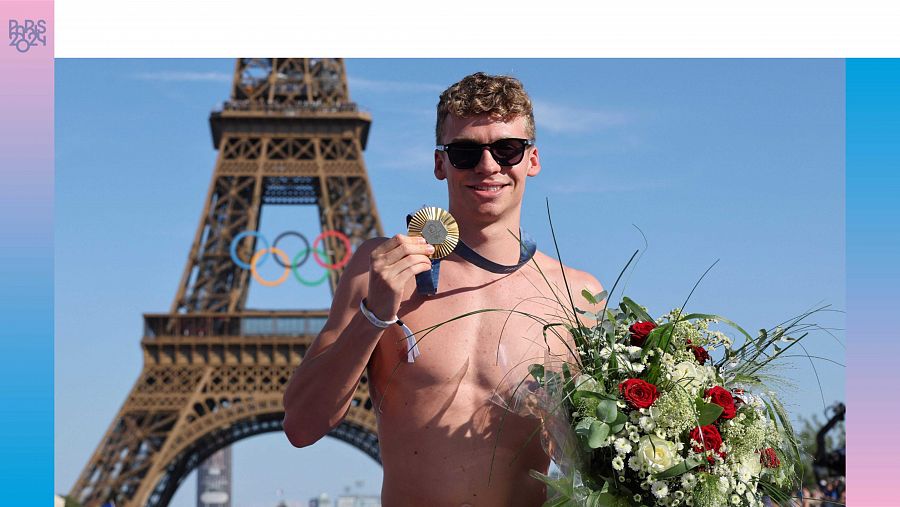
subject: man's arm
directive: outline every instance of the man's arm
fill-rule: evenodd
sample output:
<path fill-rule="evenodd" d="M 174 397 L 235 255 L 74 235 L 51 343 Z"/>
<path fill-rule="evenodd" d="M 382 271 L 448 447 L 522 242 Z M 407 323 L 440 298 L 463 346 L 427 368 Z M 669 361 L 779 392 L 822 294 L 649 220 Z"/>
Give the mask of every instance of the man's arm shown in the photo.
<path fill-rule="evenodd" d="M 377 345 L 384 330 L 373 325 L 359 312 L 359 304 L 363 297 L 369 296 L 369 308 L 379 318 L 387 320 L 396 315 L 406 281 L 417 273 L 430 269 L 430 262 L 426 256 L 427 246 L 417 239 L 399 235 L 387 240 L 382 238 L 367 241 L 360 246 L 340 278 L 326 324 L 308 349 L 301 363 L 292 374 L 283 399 L 285 414 L 283 423 L 285 434 L 294 446 L 303 447 L 313 444 L 339 423 L 346 414 L 363 372 Z"/>

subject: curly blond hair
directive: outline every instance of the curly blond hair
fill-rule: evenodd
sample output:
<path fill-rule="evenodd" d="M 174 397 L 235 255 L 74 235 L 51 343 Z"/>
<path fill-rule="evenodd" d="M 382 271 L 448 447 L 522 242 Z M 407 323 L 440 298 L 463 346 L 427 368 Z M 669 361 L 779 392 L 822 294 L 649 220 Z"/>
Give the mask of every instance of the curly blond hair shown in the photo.
<path fill-rule="evenodd" d="M 442 144 L 443 124 L 448 115 L 452 114 L 458 117 L 465 118 L 487 113 L 492 118 L 507 122 L 518 116 L 525 117 L 526 136 L 531 139 L 535 139 L 535 130 L 532 103 L 521 82 L 516 78 L 501 75 L 495 76 L 478 72 L 465 77 L 445 90 L 441 95 L 437 107 L 436 144 Z"/>

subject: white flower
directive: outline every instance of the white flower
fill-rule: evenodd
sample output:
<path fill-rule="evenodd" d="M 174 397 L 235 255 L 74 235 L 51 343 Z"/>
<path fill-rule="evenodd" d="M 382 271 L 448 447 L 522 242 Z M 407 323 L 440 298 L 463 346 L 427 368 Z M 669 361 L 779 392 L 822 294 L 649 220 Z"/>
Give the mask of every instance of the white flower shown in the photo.
<path fill-rule="evenodd" d="M 674 443 L 652 435 L 645 435 L 639 442 L 636 454 L 640 460 L 642 465 L 654 472 L 657 472 L 665 470 L 676 464 L 677 454 Z"/>
<path fill-rule="evenodd" d="M 637 374 L 643 372 L 645 365 L 638 363 L 629 363 L 625 368 L 621 368 L 621 370 Z"/>
<path fill-rule="evenodd" d="M 575 378 L 574 383 L 576 390 L 584 391 L 599 392 L 599 386 L 597 380 L 592 377 L 588 375 L 582 374 Z"/>
<path fill-rule="evenodd" d="M 717 488 L 720 493 L 727 493 L 729 489 L 729 482 L 727 478 L 725 477 L 719 477 L 718 481 L 717 482 Z"/>
<path fill-rule="evenodd" d="M 685 490 L 690 490 L 695 486 L 697 482 L 696 477 L 691 473 L 689 472 L 682 475 L 681 482 L 682 485 Z"/>
<path fill-rule="evenodd" d="M 632 448 L 631 444 L 624 438 L 620 438 L 615 439 L 614 445 L 616 452 L 621 455 L 627 454 L 631 452 Z"/>
<path fill-rule="evenodd" d="M 630 422 L 637 425 L 641 417 L 641 413 L 636 410 L 634 410 L 629 413 L 629 418 Z"/>
<path fill-rule="evenodd" d="M 744 482 L 740 482 L 736 485 L 735 490 L 738 495 L 742 495 L 745 493 L 746 489 Z"/>
<path fill-rule="evenodd" d="M 739 496 L 735 495 L 731 495 L 731 503 L 737 505 L 738 505 L 741 503 L 741 499 Z"/>
<path fill-rule="evenodd" d="M 652 484 L 651 489 L 652 494 L 657 498 L 665 498 L 668 494 L 668 488 L 665 482 L 657 481 Z"/>
<path fill-rule="evenodd" d="M 739 477 L 742 482 L 750 482 L 750 480 L 760 475 L 762 471 L 762 467 L 758 455 L 751 453 L 742 457 L 738 466 L 738 473 Z"/>
<path fill-rule="evenodd" d="M 645 416 L 641 416 L 638 421 L 638 423 L 642 431 L 647 432 L 651 431 L 656 428 L 656 423 L 649 417 Z"/>
<path fill-rule="evenodd" d="M 615 471 L 622 471 L 624 468 L 624 461 L 621 456 L 616 456 L 616 457 L 612 459 L 611 463 Z"/>
<path fill-rule="evenodd" d="M 628 465 L 631 470 L 636 471 L 640 470 L 641 466 L 641 462 L 639 458 L 636 456 L 631 456 L 628 461 Z"/>
<path fill-rule="evenodd" d="M 699 365 L 692 361 L 681 361 L 675 365 L 671 372 L 671 377 L 672 381 L 677 383 L 683 388 L 693 394 L 703 387 L 707 377 L 706 371 Z"/>

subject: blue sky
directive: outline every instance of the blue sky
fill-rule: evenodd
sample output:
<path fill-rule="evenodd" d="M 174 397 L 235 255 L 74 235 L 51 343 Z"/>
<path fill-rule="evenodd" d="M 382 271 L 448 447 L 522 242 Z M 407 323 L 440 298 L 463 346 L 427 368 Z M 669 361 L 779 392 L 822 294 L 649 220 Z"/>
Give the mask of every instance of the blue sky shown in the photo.
<path fill-rule="evenodd" d="M 845 309 L 844 239 L 844 63 L 831 60 L 348 60 L 351 98 L 374 117 L 365 159 L 385 233 L 403 232 L 405 214 L 423 204 L 446 205 L 445 186 L 433 178 L 434 108 L 441 89 L 474 70 L 511 74 L 521 79 L 534 100 L 542 173 L 528 182 L 522 224 L 549 254 L 552 247 L 544 202 L 549 199 L 564 262 L 592 273 L 609 288 L 633 251 L 644 244 L 633 223 L 647 236 L 650 245 L 629 279 L 626 292 L 657 314 L 680 305 L 698 277 L 715 260 L 720 259 L 692 297 L 687 309 L 722 314 L 752 330 L 771 326 L 822 301 Z M 207 119 L 211 109 L 228 97 L 234 60 L 56 60 L 55 319 L 56 331 L 55 490 L 67 493 L 131 388 L 141 368 L 141 314 L 169 311 L 203 207 L 215 160 Z M 234 446 L 235 506 L 274 506 L 279 488 L 289 504 L 305 505 L 307 498 L 324 491 L 334 495 L 361 478 L 363 493 L 380 490 L 380 469 L 359 450 L 328 438 L 304 450 L 293 449 L 280 433 L 243 440 Z M 248 306 L 255 308 L 326 308 L 328 291 L 287 284 L 273 288 L 252 285 Z M 797 414 L 820 413 L 823 399 L 809 361 L 796 360 L 783 370 L 798 387 L 784 395 Z M 314 210 L 272 206 L 263 210 L 261 230 L 269 237 L 293 228 L 311 237 L 318 233 Z M 844 369 L 826 362 L 815 363 L 827 404 L 844 399 Z M 844 363 L 844 347 L 823 333 L 805 343 L 810 352 Z M 173 506 L 186 507 L 195 503 L 193 476 L 177 492 Z M 844 315 L 835 313 L 816 319 L 829 327 L 844 328 Z"/>

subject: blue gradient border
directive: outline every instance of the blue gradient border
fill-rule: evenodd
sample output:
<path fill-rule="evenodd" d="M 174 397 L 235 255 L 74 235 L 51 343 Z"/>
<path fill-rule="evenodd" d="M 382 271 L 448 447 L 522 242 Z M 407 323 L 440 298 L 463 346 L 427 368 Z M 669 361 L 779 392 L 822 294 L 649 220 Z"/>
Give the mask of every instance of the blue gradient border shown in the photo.
<path fill-rule="evenodd" d="M 896 481 L 900 471 L 894 432 L 900 412 L 898 389 L 900 382 L 896 318 L 900 308 L 900 214 L 896 203 L 900 195 L 900 60 L 852 60 L 846 62 L 847 163 L 846 167 L 847 287 L 847 377 L 848 505 L 897 505 Z"/>
<path fill-rule="evenodd" d="M 54 101 L 53 3 L 49 1 L 0 1 L 0 25 L 5 29 L 9 21 L 45 20 L 45 44 L 37 44 L 22 52 L 4 42 L 0 44 L 0 180 L 0 331 L 0 506 L 50 506 L 53 500 L 54 404 L 54 338 L 53 317 L 54 289 L 53 212 L 54 187 L 53 114 Z"/>

